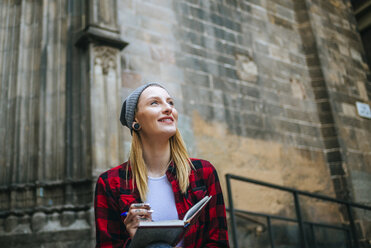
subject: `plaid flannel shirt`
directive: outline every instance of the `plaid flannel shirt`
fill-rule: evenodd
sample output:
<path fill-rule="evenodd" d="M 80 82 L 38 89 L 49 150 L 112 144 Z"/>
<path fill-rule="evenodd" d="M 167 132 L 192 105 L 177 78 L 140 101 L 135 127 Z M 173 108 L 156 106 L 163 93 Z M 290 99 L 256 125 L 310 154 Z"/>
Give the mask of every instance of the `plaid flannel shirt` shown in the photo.
<path fill-rule="evenodd" d="M 214 167 L 208 161 L 195 159 L 191 159 L 195 168 L 189 176 L 190 186 L 185 194 L 181 193 L 177 179 L 176 181 L 175 165 L 171 163 L 166 173 L 168 179 L 172 186 L 175 198 L 179 219 L 183 219 L 185 214 L 190 208 L 207 194 L 213 196 L 195 223 L 190 228 L 184 238 L 184 248 L 197 247 L 229 247 L 225 207 L 222 193 L 217 173 Z M 101 175 L 98 179 L 95 192 L 95 205 L 96 239 L 96 247 L 129 247 L 131 239 L 125 227 L 121 213 L 127 211 L 132 203 L 139 203 L 141 200 L 135 184 L 133 189 L 131 169 L 127 162 L 111 169 Z"/>

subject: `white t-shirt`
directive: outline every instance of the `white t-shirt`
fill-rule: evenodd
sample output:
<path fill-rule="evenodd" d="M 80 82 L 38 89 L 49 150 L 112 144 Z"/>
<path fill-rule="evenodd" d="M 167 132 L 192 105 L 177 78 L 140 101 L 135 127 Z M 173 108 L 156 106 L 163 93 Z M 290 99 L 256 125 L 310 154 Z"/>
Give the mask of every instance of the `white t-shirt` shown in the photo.
<path fill-rule="evenodd" d="M 166 176 L 166 175 L 157 178 L 148 177 L 148 184 L 147 201 L 150 205 L 151 209 L 155 211 L 152 214 L 152 220 L 155 221 L 170 220 L 179 219 L 175 201 L 174 194 L 172 187 Z M 176 246 L 183 247 L 183 240 Z"/>

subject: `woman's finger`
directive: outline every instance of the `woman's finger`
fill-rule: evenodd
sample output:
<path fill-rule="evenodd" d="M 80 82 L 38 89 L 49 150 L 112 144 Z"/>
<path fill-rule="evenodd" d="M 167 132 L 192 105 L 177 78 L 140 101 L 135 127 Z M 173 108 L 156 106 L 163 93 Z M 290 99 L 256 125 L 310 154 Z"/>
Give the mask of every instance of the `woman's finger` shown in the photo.
<path fill-rule="evenodd" d="M 133 203 L 132 205 L 131 203 L 129 210 L 132 209 L 145 209 L 149 210 L 150 208 L 150 204 L 148 203 Z"/>
<path fill-rule="evenodd" d="M 133 208 L 129 210 L 127 215 L 124 221 L 125 226 L 126 225 L 138 217 L 139 218 L 142 220 L 152 220 L 151 213 L 152 215 L 153 210 L 149 210 L 140 208 Z"/>
<path fill-rule="evenodd" d="M 152 218 L 151 219 L 151 215 L 153 211 L 154 210 L 140 209 L 133 209 L 131 210 L 134 217 L 135 216 L 139 217 L 139 220 L 144 221 L 151 220 Z"/>

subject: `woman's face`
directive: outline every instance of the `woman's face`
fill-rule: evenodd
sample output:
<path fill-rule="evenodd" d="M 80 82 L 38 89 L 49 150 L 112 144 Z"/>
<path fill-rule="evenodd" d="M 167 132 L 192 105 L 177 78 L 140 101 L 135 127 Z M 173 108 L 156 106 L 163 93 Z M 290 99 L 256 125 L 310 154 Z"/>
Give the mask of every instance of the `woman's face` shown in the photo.
<path fill-rule="evenodd" d="M 141 126 L 140 132 L 142 136 L 146 136 L 148 137 L 162 135 L 168 138 L 172 137 L 176 133 L 178 116 L 177 110 L 175 109 L 173 100 L 165 89 L 157 86 L 150 86 L 144 90 L 140 96 L 138 103 L 137 108 L 135 119 Z"/>

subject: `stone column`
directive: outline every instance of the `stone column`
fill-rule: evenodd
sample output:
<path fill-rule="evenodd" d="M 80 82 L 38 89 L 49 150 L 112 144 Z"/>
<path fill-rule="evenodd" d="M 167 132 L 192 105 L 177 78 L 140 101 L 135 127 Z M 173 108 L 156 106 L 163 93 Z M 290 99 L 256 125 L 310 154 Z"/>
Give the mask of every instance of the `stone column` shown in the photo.
<path fill-rule="evenodd" d="M 65 94 L 66 47 L 62 36 L 67 32 L 67 14 L 66 1 L 7 1 L 0 4 L 1 9 L 0 92 L 0 164 L 5 169 L 0 170 L 0 184 L 7 190 L 1 190 L 1 196 L 0 200 L 8 203 L 1 210 L 11 211 L 39 206 L 35 195 L 37 185 L 41 182 L 61 181 L 64 177 L 65 165 L 65 126 L 66 114 L 65 107 L 66 103 Z M 63 195 L 51 194 L 56 198 L 61 198 Z M 53 199 L 49 205 L 55 205 Z M 59 31 L 53 33 L 48 30 L 54 30 Z"/>
<path fill-rule="evenodd" d="M 86 49 L 89 61 L 88 66 L 89 108 L 90 135 L 92 164 L 92 175 L 95 177 L 108 168 L 113 167 L 119 164 L 120 153 L 123 152 L 120 142 L 119 125 L 118 117 L 120 113 L 121 101 L 119 94 L 118 95 L 121 80 L 119 52 L 128 44 L 120 39 L 117 23 L 116 4 L 116 0 L 102 1 L 104 0 L 93 0 L 87 7 L 87 18 L 86 25 L 77 40 L 76 45 L 82 49 Z"/>

